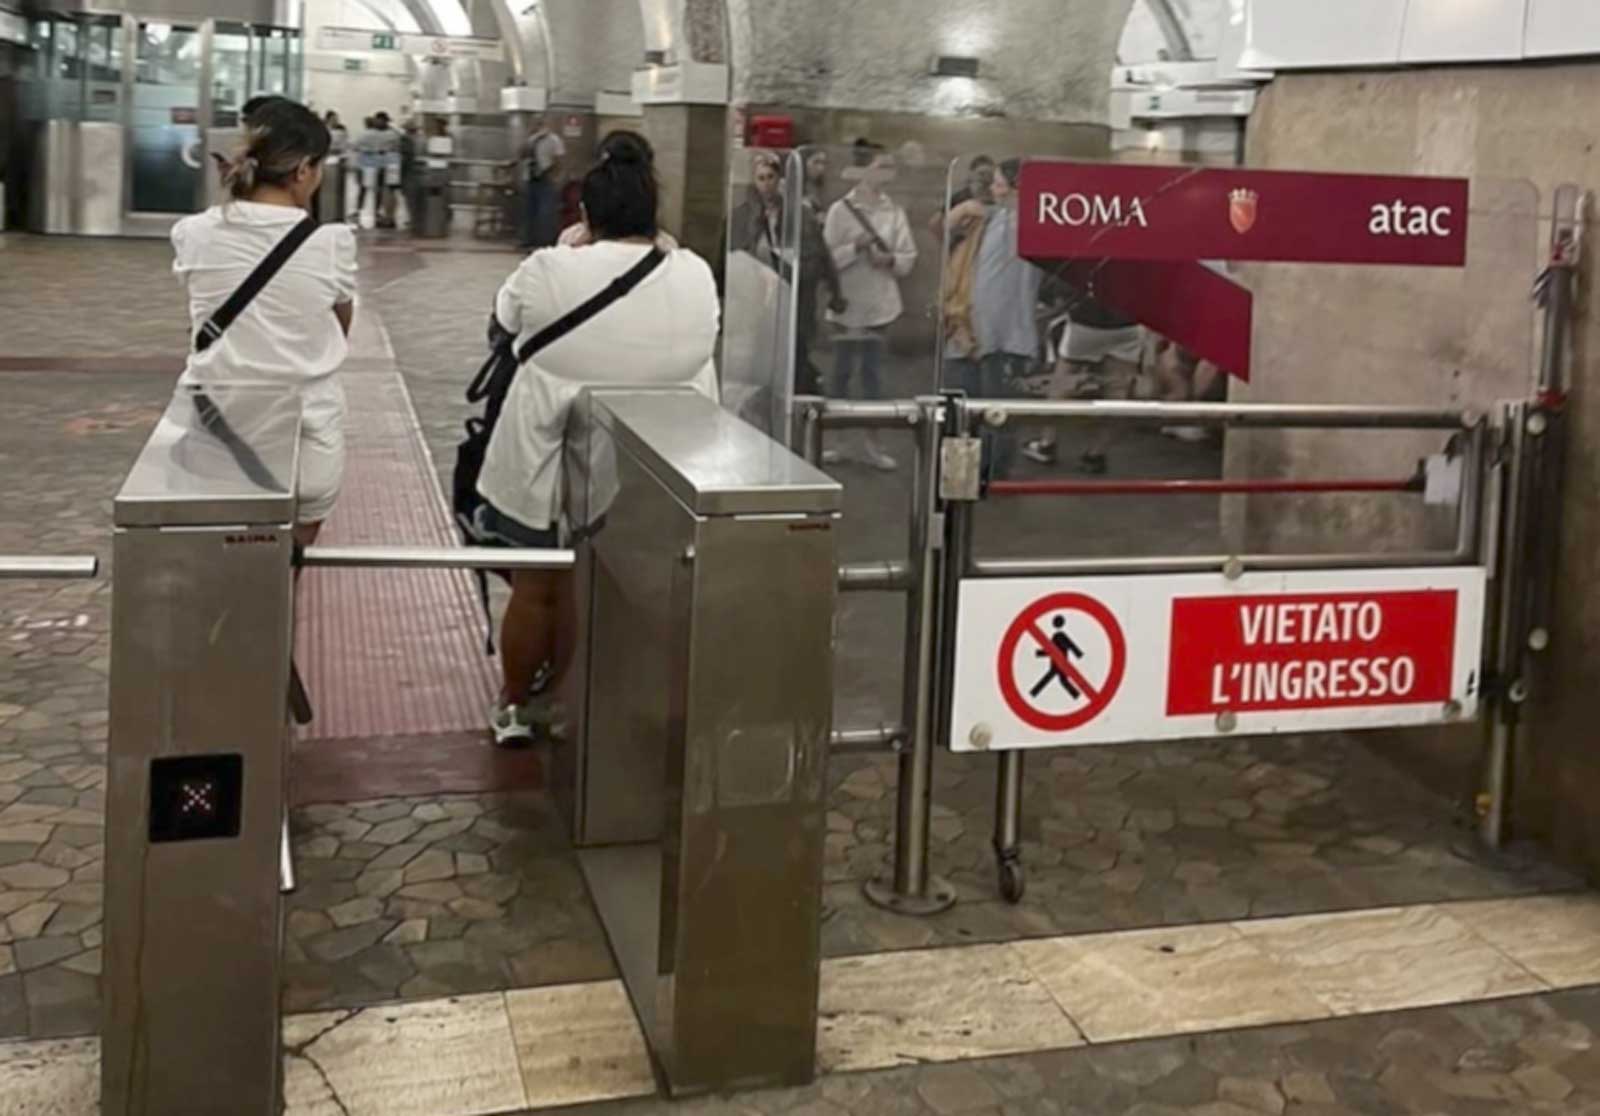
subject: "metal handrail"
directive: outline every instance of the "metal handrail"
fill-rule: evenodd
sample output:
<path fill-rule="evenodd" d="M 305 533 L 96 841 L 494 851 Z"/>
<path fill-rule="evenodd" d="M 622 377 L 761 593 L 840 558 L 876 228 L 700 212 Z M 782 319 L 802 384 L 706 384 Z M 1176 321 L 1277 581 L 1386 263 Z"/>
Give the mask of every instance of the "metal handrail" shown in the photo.
<path fill-rule="evenodd" d="M 884 560 L 874 562 L 848 563 L 840 566 L 838 572 L 838 586 L 841 591 L 874 591 L 907 592 L 913 583 L 909 563 L 904 560 Z"/>
<path fill-rule="evenodd" d="M 305 567 L 346 568 L 569 570 L 575 566 L 575 554 L 572 550 L 519 548 L 456 547 L 342 546 L 310 546 L 299 554 L 298 564 Z"/>
<path fill-rule="evenodd" d="M 869 753 L 875 754 L 890 750 L 898 750 L 908 739 L 909 733 L 905 725 L 882 725 L 875 728 L 835 730 L 830 734 L 830 754 L 840 755 Z"/>
<path fill-rule="evenodd" d="M 980 417 L 990 425 L 999 425 L 1010 419 L 1078 421 L 1107 419 L 1156 425 L 1192 425 L 1248 428 L 1399 429 L 1468 429 L 1481 423 L 1481 414 L 1470 410 L 1368 405 L 1301 405 L 1230 403 L 1180 403 L 1127 401 L 1065 401 L 1030 399 L 968 399 L 964 402 L 968 413 Z"/>
<path fill-rule="evenodd" d="M 0 557 L 0 579 L 59 580 L 93 578 L 98 572 L 99 559 L 95 556 L 21 556 L 8 555 Z"/>
<path fill-rule="evenodd" d="M 1023 496 L 1194 495 L 1243 495 L 1365 493 L 1412 493 L 1424 491 L 1425 478 L 1416 475 L 1405 478 L 1356 478 L 1313 480 L 1279 479 L 1140 479 L 1097 481 L 1063 480 L 993 481 L 988 486 L 989 494 L 999 496 Z"/>
<path fill-rule="evenodd" d="M 1235 569 L 1242 571 L 1279 571 L 1329 569 L 1406 568 L 1474 564 L 1474 552 L 1468 550 L 1400 552 L 1301 554 L 1184 555 L 1102 558 L 974 559 L 966 563 L 964 576 L 976 578 L 1004 578 L 1217 572 Z"/>

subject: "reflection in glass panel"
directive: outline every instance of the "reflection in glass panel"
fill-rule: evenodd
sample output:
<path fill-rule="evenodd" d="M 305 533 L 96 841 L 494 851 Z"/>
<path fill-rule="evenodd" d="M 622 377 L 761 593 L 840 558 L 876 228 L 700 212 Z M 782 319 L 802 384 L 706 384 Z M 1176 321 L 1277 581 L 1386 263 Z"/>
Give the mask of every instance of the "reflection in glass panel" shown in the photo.
<path fill-rule="evenodd" d="M 261 38 L 261 67 L 257 74 L 255 92 L 292 96 L 289 79 L 290 47 L 291 32 L 277 29 L 260 29 L 256 32 Z"/>
<path fill-rule="evenodd" d="M 216 127 L 234 127 L 238 125 L 239 110 L 251 94 L 252 83 L 250 69 L 251 31 L 245 26 L 219 23 L 214 31 L 212 53 L 212 125 Z"/>
<path fill-rule="evenodd" d="M 120 20 L 114 17 L 101 17 L 85 24 L 83 39 L 87 46 L 87 69 L 84 86 L 86 98 L 82 118 L 89 121 L 114 122 L 121 120 L 120 104 L 123 68 L 123 33 Z"/>
<path fill-rule="evenodd" d="M 138 51 L 132 110 L 133 208 L 141 212 L 186 213 L 194 209 L 199 182 L 200 39 L 197 29 L 149 21 L 138 28 Z"/>

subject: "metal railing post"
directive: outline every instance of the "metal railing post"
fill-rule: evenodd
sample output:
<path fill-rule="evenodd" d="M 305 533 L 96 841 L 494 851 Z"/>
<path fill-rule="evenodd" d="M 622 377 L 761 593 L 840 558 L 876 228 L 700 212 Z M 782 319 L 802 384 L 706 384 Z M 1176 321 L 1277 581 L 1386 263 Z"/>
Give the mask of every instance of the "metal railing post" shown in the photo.
<path fill-rule="evenodd" d="M 904 721 L 909 739 L 899 753 L 892 876 L 867 881 L 863 893 L 875 905 L 904 914 L 928 915 L 947 909 L 956 901 L 953 885 L 932 875 L 929 867 L 933 753 L 935 744 L 939 688 L 936 679 L 940 642 L 938 618 L 941 595 L 941 555 L 943 527 L 939 494 L 940 417 L 942 400 L 918 400 L 909 545 L 911 589 L 907 605 L 904 684 Z"/>
<path fill-rule="evenodd" d="M 1567 355 L 1575 284 L 1582 257 L 1582 240 L 1589 200 L 1587 192 L 1571 185 L 1558 189 L 1554 206 L 1548 266 L 1535 283 L 1535 295 L 1543 311 L 1540 359 L 1533 402 L 1511 404 L 1506 411 L 1507 464 L 1496 567 L 1489 572 L 1497 581 L 1499 605 L 1494 664 L 1496 686 L 1485 751 L 1483 784 L 1477 801 L 1480 837 L 1489 847 L 1499 848 L 1508 836 L 1514 757 L 1519 741 L 1521 707 L 1529 695 L 1530 653 L 1541 653 L 1550 645 L 1555 565 L 1559 548 L 1566 431 Z"/>

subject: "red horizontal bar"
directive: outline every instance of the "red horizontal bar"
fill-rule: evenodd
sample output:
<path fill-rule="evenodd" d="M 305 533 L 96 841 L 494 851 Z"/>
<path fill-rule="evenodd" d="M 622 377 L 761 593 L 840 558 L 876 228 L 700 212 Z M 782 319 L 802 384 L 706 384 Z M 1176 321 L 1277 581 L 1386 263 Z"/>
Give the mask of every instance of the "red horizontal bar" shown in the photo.
<path fill-rule="evenodd" d="M 1092 481 L 1067 480 L 995 481 L 988 486 L 989 494 L 1003 496 L 1067 495 L 1101 496 L 1112 495 L 1146 495 L 1303 494 L 1381 492 L 1391 493 L 1421 491 L 1421 478 L 1400 479 L 1280 480 L 1163 479 Z"/>

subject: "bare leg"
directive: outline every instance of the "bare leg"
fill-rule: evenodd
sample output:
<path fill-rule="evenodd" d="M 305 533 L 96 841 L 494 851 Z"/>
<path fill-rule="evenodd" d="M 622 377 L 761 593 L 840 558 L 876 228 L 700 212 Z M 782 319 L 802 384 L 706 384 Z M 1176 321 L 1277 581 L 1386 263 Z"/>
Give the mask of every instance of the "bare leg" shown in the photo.
<path fill-rule="evenodd" d="M 563 572 L 520 570 L 513 573 L 511 598 L 504 617 L 501 634 L 501 655 L 503 674 L 502 703 L 519 706 L 529 701 L 534 680 L 541 665 L 552 658 L 557 646 L 557 625 L 563 623 L 564 598 L 570 598 L 569 575 Z M 570 639 L 561 639 L 563 655 L 570 656 Z M 566 665 L 564 660 L 556 663 L 558 676 Z"/>
<path fill-rule="evenodd" d="M 1101 373 L 1106 387 L 1105 398 L 1114 401 L 1125 401 L 1134 398 L 1139 368 L 1137 363 L 1116 356 L 1107 356 L 1103 359 Z M 1126 425 L 1108 421 L 1100 421 L 1092 424 L 1097 427 L 1082 458 L 1082 464 L 1087 472 L 1104 472 L 1107 465 L 1107 453 L 1114 443 L 1127 429 Z"/>

